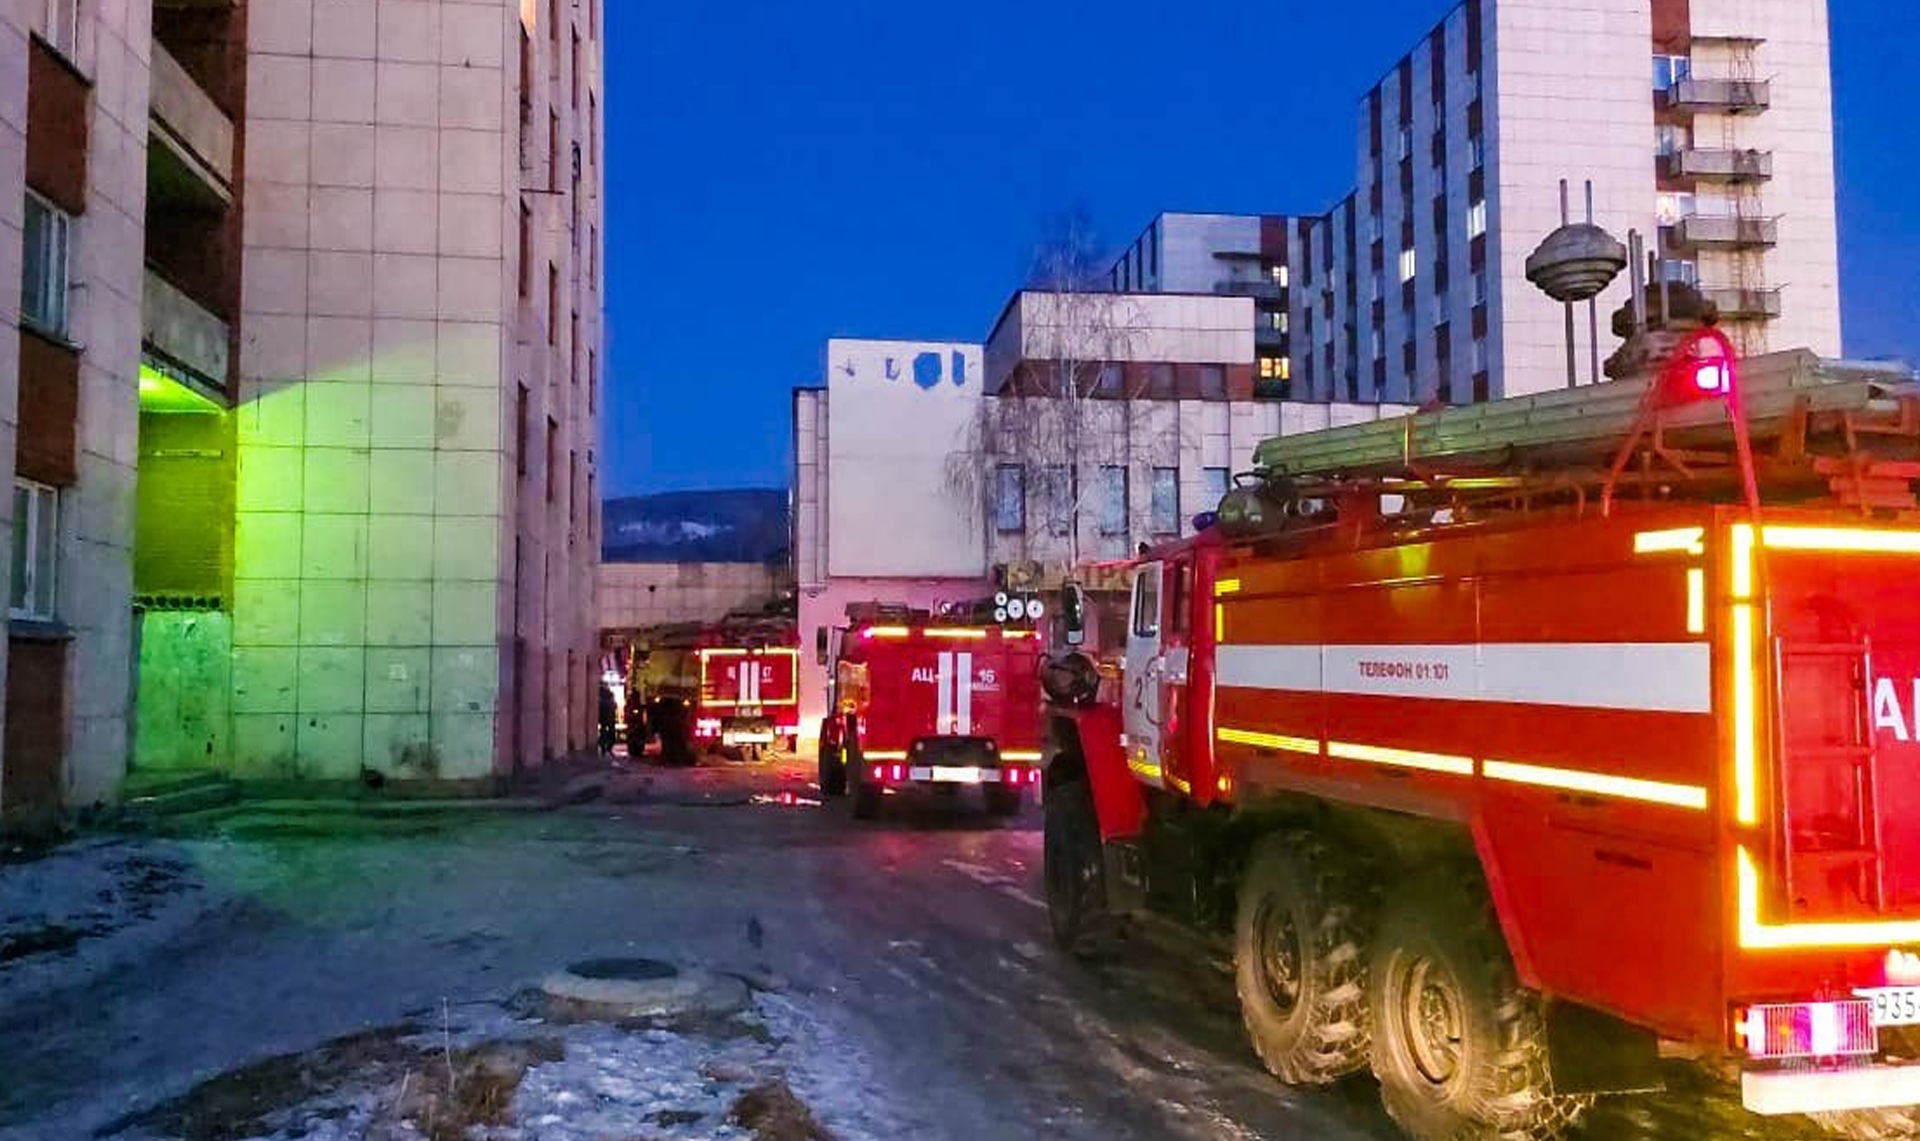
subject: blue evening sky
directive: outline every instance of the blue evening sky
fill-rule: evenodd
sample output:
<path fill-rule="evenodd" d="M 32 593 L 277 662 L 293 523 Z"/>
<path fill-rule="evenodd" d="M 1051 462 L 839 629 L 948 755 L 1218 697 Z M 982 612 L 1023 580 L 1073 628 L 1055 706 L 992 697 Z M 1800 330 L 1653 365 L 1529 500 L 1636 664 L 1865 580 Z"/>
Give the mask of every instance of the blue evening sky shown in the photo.
<path fill-rule="evenodd" d="M 833 336 L 979 340 L 1023 275 L 1043 217 L 1083 201 L 1107 245 L 1120 247 L 1162 209 L 1318 213 L 1352 186 L 1357 100 L 1456 0 L 1377 0 L 1336 6 L 1214 0 L 1175 5 L 1147 0 L 972 0 L 968 3 L 760 0 L 677 4 L 612 0 L 607 3 L 607 258 L 609 335 L 604 483 L 611 494 L 789 483 L 791 388 L 819 382 L 825 340 Z M 1920 37 L 1920 5 L 1908 0 L 1831 0 L 1845 331 L 1848 355 L 1920 357 L 1920 139 L 1900 92 L 1908 47 Z"/>

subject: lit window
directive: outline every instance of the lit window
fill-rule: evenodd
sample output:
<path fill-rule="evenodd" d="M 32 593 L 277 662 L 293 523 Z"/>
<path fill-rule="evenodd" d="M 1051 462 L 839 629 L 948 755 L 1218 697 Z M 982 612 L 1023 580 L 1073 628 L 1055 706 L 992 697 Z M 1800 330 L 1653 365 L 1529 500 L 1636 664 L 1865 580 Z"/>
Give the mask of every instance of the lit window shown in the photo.
<path fill-rule="evenodd" d="M 1400 255 L 1400 280 L 1404 283 L 1413 280 L 1417 273 L 1417 251 L 1413 248 L 1403 249 Z"/>
<path fill-rule="evenodd" d="M 1412 152 L 1412 132 L 1409 126 L 1403 125 L 1399 128 L 1398 139 L 1398 157 L 1402 160 L 1410 159 Z"/>
<path fill-rule="evenodd" d="M 1025 531 L 1025 471 L 1020 465 L 999 465 L 995 472 L 994 497 L 994 515 L 996 531 L 1005 534 L 1017 534 Z"/>
<path fill-rule="evenodd" d="M 1484 338 L 1475 338 L 1472 343 L 1471 370 L 1474 374 L 1480 374 L 1488 371 L 1488 352 L 1487 343 Z"/>
<path fill-rule="evenodd" d="M 1267 327 L 1276 332 L 1283 334 L 1287 333 L 1289 329 L 1289 314 L 1285 311 L 1273 311 L 1265 314 Z"/>
<path fill-rule="evenodd" d="M 1100 533 L 1104 536 L 1125 536 L 1128 532 L 1128 470 L 1122 466 L 1106 466 L 1101 468 L 1102 492 L 1100 520 Z"/>
<path fill-rule="evenodd" d="M 1468 222 L 1469 238 L 1475 238 L 1483 236 L 1487 231 L 1487 208 L 1485 199 L 1473 201 L 1470 208 Z"/>
<path fill-rule="evenodd" d="M 58 545 L 58 491 L 52 487 L 25 480 L 15 479 L 10 614 L 16 618 L 47 621 L 55 618 Z"/>
<path fill-rule="evenodd" d="M 1697 200 L 1695 195 L 1690 193 L 1662 193 L 1657 196 L 1656 205 L 1656 214 L 1659 224 L 1665 226 L 1676 225 L 1681 219 L 1693 216 L 1697 209 Z"/>
<path fill-rule="evenodd" d="M 1157 467 L 1152 470 L 1151 501 L 1151 529 L 1155 535 L 1177 535 L 1180 531 L 1180 506 L 1177 468 Z"/>
<path fill-rule="evenodd" d="M 24 225 L 22 319 L 40 331 L 64 339 L 68 329 L 69 266 L 71 217 L 37 195 L 28 192 L 25 198 Z"/>
<path fill-rule="evenodd" d="M 1278 377 L 1282 380 L 1291 380 L 1291 357 L 1284 356 L 1278 359 Z"/>
<path fill-rule="evenodd" d="M 1290 274 L 1288 265 L 1282 263 L 1270 266 L 1269 275 L 1274 284 L 1284 289 L 1290 285 Z"/>

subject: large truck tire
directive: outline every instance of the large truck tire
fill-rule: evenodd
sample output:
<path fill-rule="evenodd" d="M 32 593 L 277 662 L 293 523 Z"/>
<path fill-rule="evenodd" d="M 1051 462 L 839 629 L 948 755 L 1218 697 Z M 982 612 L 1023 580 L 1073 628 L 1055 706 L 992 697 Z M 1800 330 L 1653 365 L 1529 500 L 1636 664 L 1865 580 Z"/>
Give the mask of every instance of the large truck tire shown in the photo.
<path fill-rule="evenodd" d="M 823 797 L 830 798 L 846 796 L 848 789 L 847 763 L 843 749 L 822 744 L 818 752 L 818 781 Z"/>
<path fill-rule="evenodd" d="M 1241 1013 L 1252 1045 L 1271 1074 L 1292 1085 L 1324 1086 L 1369 1065 L 1370 1017 L 1367 1000 L 1369 893 L 1338 852 L 1309 835 L 1289 833 L 1271 836 L 1256 847 L 1239 887 L 1234 963 Z"/>
<path fill-rule="evenodd" d="M 995 817 L 1013 817 L 1019 814 L 1023 805 L 1022 793 L 1018 787 L 1004 784 L 988 784 L 983 787 L 987 813 Z"/>
<path fill-rule="evenodd" d="M 1476 870 L 1451 870 L 1410 880 L 1386 905 L 1375 934 L 1369 982 L 1373 1065 L 1388 1113 L 1414 1141 L 1548 1141 L 1563 1134 L 1593 1102 L 1591 1098 L 1554 1094 L 1541 999 L 1520 985 Z"/>
<path fill-rule="evenodd" d="M 693 767 L 698 761 L 692 736 L 692 728 L 686 707 L 678 700 L 666 699 L 658 703 L 651 718 L 661 742 L 660 758 L 663 765 L 679 767 Z"/>
<path fill-rule="evenodd" d="M 1911 1108 L 1888 1109 L 1822 1113 L 1810 1115 L 1810 1119 L 1826 1135 L 1844 1141 L 1909 1141 L 1920 1136 L 1920 1113 Z"/>
<path fill-rule="evenodd" d="M 857 820 L 873 820 L 878 814 L 883 795 L 881 785 L 865 778 L 858 768 L 864 767 L 857 757 L 853 762 L 856 769 L 849 778 L 849 783 L 852 805 L 852 816 Z"/>
<path fill-rule="evenodd" d="M 1049 790 L 1044 798 L 1044 855 L 1046 898 L 1053 937 L 1060 947 L 1078 958 L 1095 959 L 1109 955 L 1118 941 L 1118 919 L 1109 911 L 1104 858 L 1097 816 L 1090 788 L 1083 780 L 1069 780 Z"/>

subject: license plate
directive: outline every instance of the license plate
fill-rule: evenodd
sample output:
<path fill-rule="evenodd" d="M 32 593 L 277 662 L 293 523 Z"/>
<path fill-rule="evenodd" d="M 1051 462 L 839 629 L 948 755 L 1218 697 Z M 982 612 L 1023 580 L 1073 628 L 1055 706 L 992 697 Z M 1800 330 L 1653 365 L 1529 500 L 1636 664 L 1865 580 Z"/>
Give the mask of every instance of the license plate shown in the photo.
<path fill-rule="evenodd" d="M 1920 987 L 1894 987 L 1857 990 L 1857 996 L 1871 1001 L 1874 1026 L 1882 1027 L 1907 1026 L 1920 1025 Z"/>
<path fill-rule="evenodd" d="M 952 783 L 975 784 L 981 783 L 981 770 L 977 767 L 958 767 L 936 766 L 932 770 L 932 780 L 937 783 Z"/>
<path fill-rule="evenodd" d="M 728 733 L 725 738 L 728 743 L 737 744 L 767 744 L 773 742 L 774 736 L 770 733 L 742 732 L 740 733 Z"/>

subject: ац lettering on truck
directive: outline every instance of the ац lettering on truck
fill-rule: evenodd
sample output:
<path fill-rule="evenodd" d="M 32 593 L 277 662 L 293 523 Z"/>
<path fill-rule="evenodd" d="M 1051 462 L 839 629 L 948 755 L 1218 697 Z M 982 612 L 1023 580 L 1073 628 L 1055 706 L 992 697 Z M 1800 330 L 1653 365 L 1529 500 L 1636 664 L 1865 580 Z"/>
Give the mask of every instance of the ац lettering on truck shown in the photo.
<path fill-rule="evenodd" d="M 821 735 L 820 784 L 826 797 L 849 796 L 856 818 L 874 817 L 887 797 L 914 790 L 956 793 L 979 788 L 989 811 L 999 816 L 1018 813 L 1027 790 L 1039 785 L 1041 752 L 1040 637 L 1035 630 L 910 614 L 856 622 L 836 634 L 830 653 L 832 672 L 831 710 Z"/>
<path fill-rule="evenodd" d="M 1054 934 L 1072 950 L 1101 951 L 1129 914 L 1161 910 L 1232 942 L 1237 988 L 1252 1045 L 1279 1078 L 1310 1087 L 1370 1068 L 1393 1118 L 1420 1141 L 1555 1136 L 1601 1095 L 1655 1087 L 1660 1039 L 1741 1063 L 1743 1103 L 1756 1113 L 1852 1114 L 1882 1130 L 1910 1125 L 1920 1086 L 1910 1028 L 1920 1021 L 1920 542 L 1913 492 L 1920 465 L 1920 389 L 1907 374 L 1824 365 L 1801 353 L 1754 359 L 1737 381 L 1731 347 L 1709 331 L 1652 383 L 1606 385 L 1475 410 L 1515 430 L 1478 437 L 1456 412 L 1269 443 L 1266 479 L 1229 495 L 1215 526 L 1132 565 L 1126 631 L 1051 664 L 1046 863 Z M 1088 604 L 1070 591 L 1069 619 Z"/>

